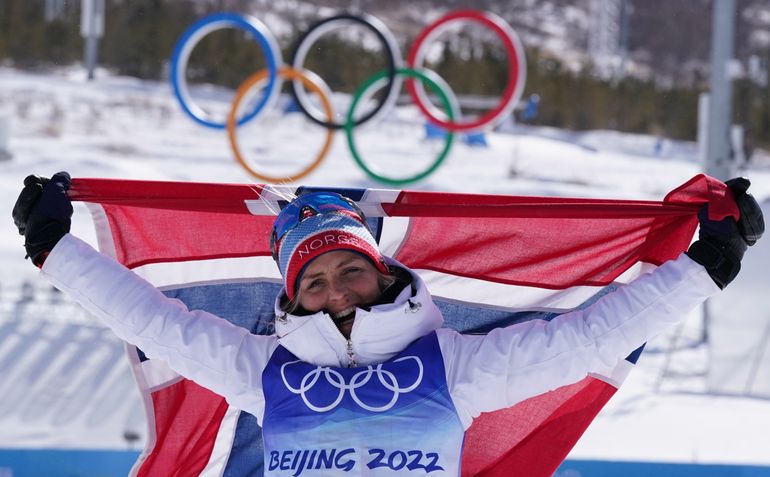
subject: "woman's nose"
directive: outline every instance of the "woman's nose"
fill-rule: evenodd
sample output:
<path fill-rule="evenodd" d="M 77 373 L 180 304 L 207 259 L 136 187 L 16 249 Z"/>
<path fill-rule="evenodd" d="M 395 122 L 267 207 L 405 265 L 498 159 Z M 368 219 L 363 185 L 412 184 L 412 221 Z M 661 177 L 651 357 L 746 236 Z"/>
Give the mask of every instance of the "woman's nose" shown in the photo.
<path fill-rule="evenodd" d="M 330 300 L 339 300 L 345 298 L 347 294 L 347 288 L 344 284 L 337 280 L 332 280 L 329 285 L 329 296 Z"/>

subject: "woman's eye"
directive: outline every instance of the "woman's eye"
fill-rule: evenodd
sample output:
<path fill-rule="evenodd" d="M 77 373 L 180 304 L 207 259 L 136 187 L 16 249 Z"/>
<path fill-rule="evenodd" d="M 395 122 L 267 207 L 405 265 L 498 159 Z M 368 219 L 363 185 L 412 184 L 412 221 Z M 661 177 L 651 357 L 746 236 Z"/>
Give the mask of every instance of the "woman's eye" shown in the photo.
<path fill-rule="evenodd" d="M 348 267 L 350 268 L 346 268 L 343 273 L 347 275 L 348 274 L 356 273 L 356 272 L 360 271 L 360 268 L 358 267 Z"/>
<path fill-rule="evenodd" d="M 307 289 L 308 291 L 312 291 L 320 289 L 323 285 L 323 282 L 320 280 L 315 280 L 308 284 Z"/>

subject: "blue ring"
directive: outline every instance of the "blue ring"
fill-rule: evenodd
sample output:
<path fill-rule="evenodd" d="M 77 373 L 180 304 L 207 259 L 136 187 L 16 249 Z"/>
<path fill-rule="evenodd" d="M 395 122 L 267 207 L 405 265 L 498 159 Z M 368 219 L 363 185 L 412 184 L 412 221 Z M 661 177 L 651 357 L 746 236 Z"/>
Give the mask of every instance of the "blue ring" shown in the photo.
<path fill-rule="evenodd" d="M 221 23 L 221 28 L 234 27 L 242 29 L 251 34 L 258 43 L 265 57 L 268 71 L 268 82 L 265 88 L 266 93 L 260 99 L 252 111 L 241 118 L 237 124 L 241 125 L 254 118 L 266 105 L 278 80 L 278 67 L 275 55 L 268 39 L 252 22 L 254 19 L 240 14 L 223 12 L 210 15 L 198 20 L 187 29 L 175 46 L 172 57 L 170 77 L 173 90 L 176 97 L 185 112 L 197 122 L 205 126 L 217 129 L 226 129 L 226 122 L 219 123 L 200 116 L 193 111 L 181 90 L 180 82 L 186 72 L 180 70 L 179 63 L 182 58 L 182 53 L 190 40 L 199 30 L 212 24 Z M 186 70 L 189 52 L 184 60 Z"/>

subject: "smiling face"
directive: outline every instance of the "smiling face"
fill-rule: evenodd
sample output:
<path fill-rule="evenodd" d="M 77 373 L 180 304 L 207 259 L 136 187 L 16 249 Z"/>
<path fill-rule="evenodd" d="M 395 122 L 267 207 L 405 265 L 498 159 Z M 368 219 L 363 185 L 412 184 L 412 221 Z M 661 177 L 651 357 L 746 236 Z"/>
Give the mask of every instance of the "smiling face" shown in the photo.
<path fill-rule="evenodd" d="M 330 314 L 337 327 L 345 337 L 349 339 L 355 317 L 355 307 L 365 306 L 374 302 L 380 297 L 379 272 L 370 261 L 357 253 L 343 250 L 339 250 L 326 253 L 314 259 L 307 267 L 303 274 L 298 287 L 298 298 L 300 306 L 311 313 L 323 310 Z"/>

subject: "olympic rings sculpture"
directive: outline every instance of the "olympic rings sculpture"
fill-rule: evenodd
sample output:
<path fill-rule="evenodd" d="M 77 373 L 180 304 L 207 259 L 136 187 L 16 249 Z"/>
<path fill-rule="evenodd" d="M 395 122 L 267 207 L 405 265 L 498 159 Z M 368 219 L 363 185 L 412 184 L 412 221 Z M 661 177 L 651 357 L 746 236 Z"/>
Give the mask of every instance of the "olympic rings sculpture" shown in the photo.
<path fill-rule="evenodd" d="M 406 356 L 395 360 L 392 363 L 395 363 L 413 359 L 417 366 L 417 376 L 414 382 L 407 386 L 402 388 L 393 372 L 383 368 L 383 363 L 374 366 L 370 365 L 365 369 L 354 374 L 348 384 L 340 372 L 328 367 L 318 366 L 303 377 L 298 388 L 291 386 L 286 378 L 285 370 L 288 366 L 299 363 L 302 361 L 291 361 L 283 364 L 280 369 L 282 380 L 287 389 L 294 394 L 300 395 L 306 406 L 313 411 L 320 413 L 329 411 L 336 408 L 342 401 L 347 390 L 355 403 L 363 409 L 372 412 L 383 412 L 391 409 L 397 402 L 400 395 L 408 393 L 417 388 L 423 379 L 423 364 L 417 356 Z M 358 395 L 356 390 L 366 385 L 371 379 L 373 375 L 377 376 L 380 386 L 393 393 L 389 401 L 381 406 L 376 406 L 365 403 Z M 327 405 L 313 403 L 307 394 L 316 384 L 322 374 L 325 378 L 327 383 L 338 390 L 337 396 Z"/>
<path fill-rule="evenodd" d="M 425 28 L 412 45 L 405 66 L 394 36 L 380 20 L 370 15 L 344 13 L 323 19 L 310 26 L 299 38 L 291 55 L 290 68 L 285 67 L 278 43 L 265 25 L 254 17 L 232 13 L 219 13 L 202 18 L 188 28 L 175 46 L 171 64 L 171 83 L 175 95 L 185 113 L 198 123 L 211 128 L 226 129 L 235 158 L 253 177 L 269 182 L 294 181 L 312 172 L 329 152 L 334 130 L 344 130 L 349 148 L 355 161 L 371 179 L 394 185 L 399 185 L 421 180 L 437 169 L 449 153 L 455 132 L 474 132 L 494 127 L 510 114 L 523 93 L 526 72 L 523 48 L 514 30 L 501 18 L 493 13 L 470 10 L 458 10 L 443 16 Z M 463 121 L 457 99 L 448 84 L 434 72 L 422 68 L 430 43 L 454 24 L 462 21 L 473 22 L 489 29 L 502 41 L 508 56 L 508 82 L 497 105 L 479 118 Z M 238 146 L 236 128 L 258 117 L 272 106 L 278 95 L 284 78 L 291 81 L 291 93 L 301 111 L 313 122 L 327 129 L 328 133 L 320 152 L 306 168 L 292 175 L 277 177 L 259 172 L 249 165 Z M 355 144 L 352 133 L 355 127 L 389 112 L 394 107 L 404 78 L 409 96 L 428 120 L 446 130 L 446 144 L 437 157 L 425 170 L 407 177 L 393 177 L 377 171 L 364 161 Z M 194 102 L 189 92 L 185 74 L 191 52 L 206 35 L 223 28 L 236 28 L 244 30 L 257 42 L 265 58 L 266 68 L 248 78 L 239 87 L 226 120 L 217 120 Z M 337 27 L 352 23 L 359 24 L 374 33 L 386 53 L 386 68 L 365 80 L 355 93 L 343 121 L 335 121 L 329 98 L 331 90 L 320 77 L 304 68 L 304 62 L 313 44 L 322 36 Z M 241 103 L 249 90 L 266 82 L 261 96 L 245 113 L 239 116 Z M 383 99 L 363 114 L 356 115 L 357 107 L 375 91 L 386 89 Z M 430 103 L 424 84 L 440 98 L 443 111 Z M 310 99 L 306 89 L 320 97 L 321 111 Z"/>

